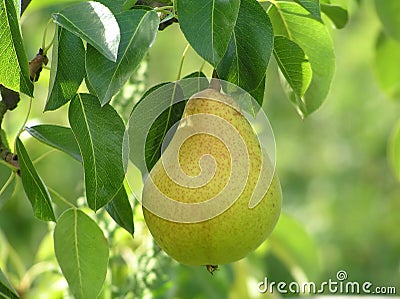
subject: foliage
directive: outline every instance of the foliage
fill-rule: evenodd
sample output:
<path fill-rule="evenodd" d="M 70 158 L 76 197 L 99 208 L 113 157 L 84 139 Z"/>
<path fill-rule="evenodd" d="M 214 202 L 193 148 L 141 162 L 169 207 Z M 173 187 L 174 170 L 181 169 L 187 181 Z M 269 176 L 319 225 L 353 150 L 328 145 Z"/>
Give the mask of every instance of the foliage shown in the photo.
<path fill-rule="evenodd" d="M 159 83 L 144 94 L 139 78 L 141 68 L 146 69 L 150 48 L 161 37 L 160 31 L 174 25 L 184 36 L 190 46 L 209 68 L 216 70 L 215 76 L 239 86 L 248 92 L 262 105 L 269 84 L 267 74 L 277 69 L 285 94 L 301 118 L 307 117 L 321 107 L 328 95 L 334 75 L 335 61 L 331 24 L 338 29 L 344 28 L 348 20 L 347 10 L 335 1 L 320 0 L 268 1 L 245 0 L 237 1 L 113 1 L 33 1 L 32 6 L 51 11 L 51 23 L 36 29 L 35 34 L 44 30 L 42 48 L 46 57 L 50 46 L 46 44 L 49 27 L 55 26 L 50 61 L 50 74 L 46 96 L 36 94 L 36 87 L 29 78 L 33 63 L 29 64 L 26 53 L 27 45 L 20 17 L 20 1 L 1 0 L 0 5 L 0 83 L 2 87 L 1 122 L 6 111 L 14 109 L 19 101 L 19 96 L 10 106 L 5 89 L 31 97 L 46 98 L 44 117 L 52 112 L 68 117 L 68 123 L 61 125 L 54 118 L 51 123 L 26 126 L 22 128 L 38 141 L 68 155 L 83 172 L 84 185 L 75 193 L 65 197 L 43 180 L 36 161 L 31 159 L 33 150 L 16 131 L 14 151 L 7 142 L 13 135 L 1 129 L 0 208 L 8 201 L 20 181 L 33 210 L 33 215 L 42 221 L 49 221 L 49 230 L 54 232 L 43 239 L 36 260 L 38 267 L 24 268 L 0 230 L 0 295 L 12 298 L 35 296 L 35 289 L 47 284 L 62 285 L 63 275 L 70 286 L 44 290 L 54 296 L 73 295 L 77 298 L 125 298 L 149 295 L 158 298 L 180 296 L 226 298 L 242 273 L 248 274 L 251 265 L 272 255 L 279 261 L 269 260 L 272 270 L 276 264 L 281 265 L 297 281 L 319 278 L 320 270 L 316 244 L 303 227 L 288 215 L 283 215 L 268 244 L 257 250 L 253 257 L 216 273 L 215 281 L 209 282 L 199 270 L 173 264 L 156 246 L 145 232 L 132 192 L 124 182 L 128 174 L 124 149 L 126 120 L 137 103 L 167 82 Z M 393 60 L 399 61 L 400 39 L 396 0 L 375 1 L 377 14 L 383 27 L 377 38 L 374 66 L 378 83 L 389 97 L 399 98 L 400 73 Z M 151 168 L 159 158 L 165 133 L 181 117 L 185 102 L 169 106 L 154 123 L 146 140 L 146 167 Z M 396 125 L 387 149 L 395 172 L 399 176 L 400 129 Z M 52 169 L 61 184 L 68 184 L 68 178 L 62 178 L 62 171 Z M 188 77 L 205 77 L 203 66 Z M 183 285 L 182 289 L 172 285 L 170 276 Z M 54 251 L 45 252 L 49 241 L 54 243 Z M 167 96 L 173 104 L 176 90 Z M 42 62 L 35 73 L 39 79 Z M 18 286 L 16 291 L 9 281 Z M 140 174 L 134 179 L 140 182 Z M 61 269 L 54 266 L 57 261 Z"/>

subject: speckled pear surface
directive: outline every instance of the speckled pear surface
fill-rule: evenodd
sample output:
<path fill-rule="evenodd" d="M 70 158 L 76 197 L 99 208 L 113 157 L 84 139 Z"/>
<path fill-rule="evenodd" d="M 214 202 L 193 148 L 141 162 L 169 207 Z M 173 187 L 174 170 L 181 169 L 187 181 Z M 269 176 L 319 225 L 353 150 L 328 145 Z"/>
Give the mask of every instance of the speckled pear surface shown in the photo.
<path fill-rule="evenodd" d="M 186 106 L 180 125 L 162 157 L 151 170 L 149 178 L 145 182 L 142 199 L 144 218 L 150 231 L 157 243 L 166 253 L 179 262 L 188 265 L 216 265 L 230 263 L 243 258 L 258 247 L 270 235 L 280 215 L 282 196 L 278 177 L 274 174 L 271 184 L 260 202 L 253 208 L 249 208 L 249 202 L 258 180 L 261 166 L 262 152 L 256 135 L 251 126 L 242 114 L 233 99 L 213 89 L 207 89 L 192 96 Z M 194 223 L 189 223 L 191 218 L 196 219 L 200 212 L 196 206 L 189 211 L 189 215 L 182 215 L 186 223 L 167 220 L 150 211 L 148 207 L 157 206 L 157 200 L 162 200 L 161 193 L 179 203 L 203 203 L 220 194 L 220 203 L 235 201 L 215 217 Z M 238 133 L 246 150 L 240 150 L 238 154 L 249 157 L 247 165 L 238 158 L 233 157 L 232 151 L 225 143 L 232 139 L 231 147 L 240 149 L 240 142 L 236 141 Z M 244 184 L 237 197 L 231 199 L 232 193 L 223 191 L 230 177 L 234 177 L 237 182 L 233 181 L 234 186 Z M 183 178 L 178 184 L 182 172 L 190 178 L 197 178 L 201 182 L 205 178 L 199 187 L 188 186 Z M 175 147 L 184 131 L 201 131 L 185 139 L 179 146 Z M 220 126 L 221 119 L 235 130 L 227 130 Z M 168 208 L 168 213 L 183 213 L 178 209 Z M 232 172 L 243 167 L 243 171 L 233 176 Z M 223 134 L 223 140 L 219 138 L 214 134 Z M 212 134 L 204 133 L 208 128 Z M 267 180 L 265 189 L 270 184 Z M 190 116 L 198 116 L 191 120 Z"/>

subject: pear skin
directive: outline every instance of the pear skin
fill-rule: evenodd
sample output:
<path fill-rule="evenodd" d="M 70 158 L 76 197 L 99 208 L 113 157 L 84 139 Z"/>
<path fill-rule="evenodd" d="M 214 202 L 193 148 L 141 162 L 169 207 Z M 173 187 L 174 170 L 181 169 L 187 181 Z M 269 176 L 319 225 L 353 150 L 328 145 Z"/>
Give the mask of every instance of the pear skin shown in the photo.
<path fill-rule="evenodd" d="M 255 132 L 232 98 L 213 89 L 207 89 L 192 96 L 187 103 L 181 122 L 161 158 L 154 166 L 145 182 L 142 199 L 144 218 L 151 233 L 158 245 L 169 255 L 180 263 L 188 265 L 217 265 L 230 263 L 242 259 L 264 242 L 271 233 L 277 222 L 281 210 L 282 194 L 279 180 L 269 159 L 264 155 Z M 263 195 L 254 207 L 248 206 L 260 177 L 262 165 L 268 169 L 270 178 L 260 183 L 265 189 Z"/>

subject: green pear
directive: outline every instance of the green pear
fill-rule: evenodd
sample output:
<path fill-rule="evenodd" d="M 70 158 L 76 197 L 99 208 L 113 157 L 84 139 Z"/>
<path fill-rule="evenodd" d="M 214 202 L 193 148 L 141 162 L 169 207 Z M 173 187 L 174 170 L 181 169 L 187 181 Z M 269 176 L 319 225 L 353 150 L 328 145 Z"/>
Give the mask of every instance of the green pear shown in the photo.
<path fill-rule="evenodd" d="M 214 89 L 209 88 L 194 95 L 188 101 L 181 121 L 169 144 L 145 181 L 142 199 L 144 218 L 151 233 L 158 245 L 169 255 L 180 263 L 188 265 L 204 265 L 213 272 L 218 265 L 234 262 L 246 256 L 260 245 L 270 235 L 278 220 L 281 209 L 282 195 L 279 180 L 270 161 L 263 152 L 256 134 L 236 103 L 232 98 Z M 260 185 L 265 189 L 253 207 L 251 201 Z M 261 171 L 268 174 L 260 178 Z"/>

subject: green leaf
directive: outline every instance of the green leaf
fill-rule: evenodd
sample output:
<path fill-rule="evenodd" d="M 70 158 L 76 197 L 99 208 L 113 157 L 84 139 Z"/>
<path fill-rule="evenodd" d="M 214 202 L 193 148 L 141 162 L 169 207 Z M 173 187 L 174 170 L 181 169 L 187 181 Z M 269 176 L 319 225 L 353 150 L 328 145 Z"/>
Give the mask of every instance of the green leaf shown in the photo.
<path fill-rule="evenodd" d="M 234 0 L 230 1 L 214 0 L 193 1 L 189 0 L 177 0 L 176 4 L 179 18 L 179 25 L 186 38 L 195 51 L 208 62 L 215 67 L 217 66 L 224 55 L 230 40 L 238 15 L 240 0 Z"/>
<path fill-rule="evenodd" d="M 70 101 L 69 114 L 69 121 L 76 140 L 79 146 L 83 162 L 85 178 L 86 195 L 89 207 L 95 211 L 108 203 L 116 194 L 120 190 L 124 177 L 123 156 L 122 151 L 125 128 L 122 120 L 113 107 L 108 104 L 101 108 L 98 98 L 89 94 L 78 94 Z"/>
<path fill-rule="evenodd" d="M 348 14 L 347 10 L 337 5 L 323 4 L 321 4 L 321 9 L 324 14 L 328 16 L 333 23 L 337 29 L 341 29 L 345 27 L 348 21 Z"/>
<path fill-rule="evenodd" d="M 148 65 L 149 55 L 147 55 L 141 62 L 137 69 L 135 71 L 129 78 L 116 95 L 112 99 L 110 103 L 116 110 L 123 119 L 127 121 L 134 106 L 140 99 L 145 91 L 148 79 Z"/>
<path fill-rule="evenodd" d="M 2 164 L 0 164 L 0 210 L 4 204 L 9 200 L 13 193 L 15 188 L 15 176 L 10 168 Z"/>
<path fill-rule="evenodd" d="M 137 1 L 138 0 L 125 0 L 122 8 L 123 11 L 132 9 L 135 5 Z"/>
<path fill-rule="evenodd" d="M 280 70 L 290 86 L 295 93 L 298 97 L 302 97 L 305 93 L 311 82 L 312 74 L 312 70 L 309 62 L 307 57 L 304 52 L 299 45 L 284 36 L 277 35 L 274 39 L 274 55 Z"/>
<path fill-rule="evenodd" d="M 260 106 L 261 108 L 262 106 L 265 92 L 266 78 L 266 74 L 263 79 L 259 85 L 256 89 L 250 92 L 250 94 L 257 102 L 259 106 L 259 107 L 253 107 L 252 115 L 255 116 L 256 114 L 256 110 L 257 112 Z"/>
<path fill-rule="evenodd" d="M 76 93 L 85 75 L 85 49 L 82 40 L 62 27 L 58 27 L 53 46 L 48 96 L 45 108 L 45 111 L 50 110 L 54 110 L 60 107 L 69 101 Z"/>
<path fill-rule="evenodd" d="M 146 142 L 145 153 L 147 167 L 150 171 L 159 159 L 160 159 L 162 151 L 162 144 L 167 133 L 173 126 L 176 123 L 181 119 L 186 103 L 186 101 L 181 101 L 174 104 L 160 114 L 154 122 L 147 136 Z M 172 93 L 174 92 L 171 87 L 171 94 L 167 95 L 171 97 L 175 96 Z M 170 134 L 174 134 L 176 127 L 174 127 Z M 175 91 L 178 93 L 180 91 Z"/>
<path fill-rule="evenodd" d="M 108 213 L 114 220 L 117 224 L 126 230 L 132 235 L 134 234 L 133 211 L 129 201 L 129 199 L 125 189 L 122 185 L 120 189 L 116 196 L 104 207 Z"/>
<path fill-rule="evenodd" d="M 29 73 L 28 61 L 23 44 L 19 22 L 19 17 L 16 12 L 13 1 L 5 0 L 0 0 L 0 35 L 1 39 L 0 48 L 0 84 L 2 84 L 6 87 L 15 91 L 24 93 L 29 96 L 33 96 L 33 84 L 30 80 Z"/>
<path fill-rule="evenodd" d="M 398 121 L 392 132 L 388 145 L 388 158 L 394 172 L 398 180 L 400 180 L 400 121 Z"/>
<path fill-rule="evenodd" d="M 155 86 L 148 90 L 134 107 L 128 125 L 130 155 L 130 159 L 143 174 L 148 173 L 161 156 L 163 143 L 164 141 L 166 146 L 177 128 L 172 126 L 181 119 L 187 99 L 195 93 L 208 87 L 208 80 L 204 77 L 192 77 L 196 74 L 191 74 L 176 83 L 162 83 Z M 164 140 L 168 132 L 168 140 Z"/>
<path fill-rule="evenodd" d="M 19 297 L 17 294 L 17 293 L 8 280 L 0 268 L 0 297 L 10 299 L 18 299 Z"/>
<path fill-rule="evenodd" d="M 142 60 L 153 42 L 157 33 L 159 21 L 157 13 L 153 11 L 137 10 L 124 11 L 116 16 L 117 20 L 121 29 L 121 41 L 116 62 L 114 63 L 106 59 L 101 55 L 92 47 L 88 44 L 86 59 L 86 65 L 87 75 L 91 85 L 99 98 L 102 105 L 110 101 L 112 96 L 119 91 L 135 70 Z"/>
<path fill-rule="evenodd" d="M 334 73 L 335 65 L 335 59 L 331 37 L 325 25 L 316 19 L 305 17 L 309 14 L 307 10 L 298 4 L 293 2 L 277 2 L 267 10 L 273 24 L 275 34 L 285 36 L 300 46 L 308 57 L 312 71 L 312 79 L 308 88 L 303 97 L 299 98 L 295 93 L 291 92 L 288 96 L 295 99 L 296 107 L 300 115 L 304 117 L 308 115 L 319 108 L 328 94 Z"/>
<path fill-rule="evenodd" d="M 187 99 L 195 93 L 199 92 L 209 87 L 209 83 L 208 79 L 204 73 L 202 72 L 196 71 L 185 76 L 185 77 L 178 81 L 180 87 L 184 94 L 183 97 L 187 98 Z M 191 79 L 189 80 L 186 79 Z"/>
<path fill-rule="evenodd" d="M 21 10 L 21 2 L 23 1 L 17 0 L 13 0 L 15 9 L 16 9 L 16 14 L 20 20 Z"/>
<path fill-rule="evenodd" d="M 321 13 L 319 0 L 295 0 L 295 2 L 296 2 L 302 6 L 314 16 L 317 20 L 321 20 Z"/>
<path fill-rule="evenodd" d="M 400 6 L 400 1 L 396 0 L 375 0 L 375 5 L 378 16 L 384 28 L 384 30 L 388 35 L 397 40 L 400 41 L 400 20 L 399 16 Z"/>
<path fill-rule="evenodd" d="M 109 8 L 98 2 L 89 1 L 72 5 L 57 13 L 53 14 L 53 19 L 57 24 L 85 40 L 95 48 L 108 59 L 112 61 L 116 61 L 120 39 L 120 29 L 116 20 Z"/>
<path fill-rule="evenodd" d="M 388 37 L 385 33 L 381 32 L 377 40 L 376 46 L 375 57 L 375 61 L 374 68 L 378 83 L 382 89 L 389 97 L 393 98 L 400 99 L 400 68 L 396 62 L 400 61 L 400 42 Z"/>
<path fill-rule="evenodd" d="M 60 150 L 64 152 L 82 163 L 82 157 L 81 157 L 79 148 L 72 131 L 70 128 L 56 125 L 47 125 L 38 125 L 30 127 L 26 127 L 27 132 L 38 140 L 50 146 Z"/>
<path fill-rule="evenodd" d="M 319 252 L 313 239 L 304 229 L 303 225 L 287 214 L 281 214 L 277 225 L 268 240 L 270 246 L 273 254 L 277 256 L 287 267 L 295 280 L 300 283 L 307 281 L 312 281 L 317 278 L 320 270 Z"/>
<path fill-rule="evenodd" d="M 251 0 L 242 0 L 240 6 L 238 17 L 231 39 L 226 52 L 223 58 L 217 68 L 219 78 L 230 82 L 238 86 L 251 93 L 257 89 L 264 78 L 272 51 L 273 45 L 273 31 L 272 26 L 267 14 L 257 1 Z"/>
<path fill-rule="evenodd" d="M 60 216 L 56 225 L 54 232 L 54 249 L 57 260 L 75 298 L 80 299 L 95 299 L 101 290 L 106 276 L 109 252 L 107 240 L 99 226 L 88 216 L 80 210 L 76 209 L 69 209 Z"/>
<path fill-rule="evenodd" d="M 114 15 L 121 12 L 123 10 L 123 6 L 125 2 L 125 0 L 96 0 L 96 1 L 101 3 L 106 6 L 111 10 Z"/>
<path fill-rule="evenodd" d="M 36 171 L 27 152 L 19 138 L 17 138 L 16 143 L 16 149 L 20 166 L 21 179 L 25 193 L 30 201 L 36 217 L 41 220 L 48 221 L 56 221 L 49 193 L 44 183 Z"/>

